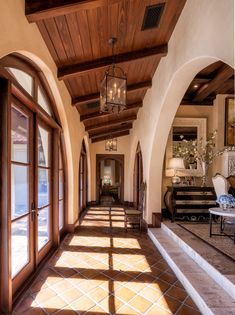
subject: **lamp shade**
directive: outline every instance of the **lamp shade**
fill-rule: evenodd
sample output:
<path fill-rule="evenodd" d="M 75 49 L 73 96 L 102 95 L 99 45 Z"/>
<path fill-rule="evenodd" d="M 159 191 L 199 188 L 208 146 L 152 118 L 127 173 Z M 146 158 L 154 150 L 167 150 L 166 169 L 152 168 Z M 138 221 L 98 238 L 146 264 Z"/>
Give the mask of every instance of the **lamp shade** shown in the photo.
<path fill-rule="evenodd" d="M 169 166 L 167 166 L 171 169 L 177 170 L 178 169 L 185 169 L 184 162 L 183 158 L 171 158 L 169 161 Z"/>

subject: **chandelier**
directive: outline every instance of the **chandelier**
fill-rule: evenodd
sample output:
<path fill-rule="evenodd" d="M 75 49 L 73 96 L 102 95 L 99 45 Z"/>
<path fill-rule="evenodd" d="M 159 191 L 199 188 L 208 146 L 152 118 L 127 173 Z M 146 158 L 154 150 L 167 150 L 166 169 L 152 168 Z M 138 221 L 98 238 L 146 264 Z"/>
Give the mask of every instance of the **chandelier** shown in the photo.
<path fill-rule="evenodd" d="M 108 68 L 105 72 L 104 77 L 101 82 L 100 89 L 100 112 L 118 113 L 122 111 L 126 108 L 126 102 L 127 80 L 126 75 L 123 70 L 123 69 L 115 65 L 114 54 L 114 46 L 117 42 L 117 38 L 113 37 L 109 39 L 109 44 L 112 45 L 112 61 L 113 59 L 112 65 L 108 67 Z"/>
<path fill-rule="evenodd" d="M 117 138 L 112 138 L 111 136 L 111 138 L 106 140 L 105 143 L 105 150 L 108 151 L 117 151 Z"/>

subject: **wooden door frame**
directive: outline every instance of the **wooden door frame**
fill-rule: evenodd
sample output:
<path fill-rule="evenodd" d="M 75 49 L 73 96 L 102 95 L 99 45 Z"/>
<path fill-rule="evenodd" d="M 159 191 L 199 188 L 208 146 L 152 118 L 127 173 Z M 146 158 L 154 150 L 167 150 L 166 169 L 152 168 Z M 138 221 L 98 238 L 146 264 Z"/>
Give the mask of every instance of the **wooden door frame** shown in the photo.
<path fill-rule="evenodd" d="M 141 184 L 143 181 L 143 162 L 141 148 L 139 143 L 136 150 L 134 166 L 133 183 L 133 198 L 134 206 L 138 209 L 140 196 L 139 197 L 140 192 L 140 188 Z"/>
<path fill-rule="evenodd" d="M 100 201 L 99 186 L 99 179 L 100 181 L 99 174 L 99 170 L 101 161 L 104 160 L 111 159 L 117 161 L 119 164 L 120 162 L 121 172 L 121 177 L 120 196 L 120 201 L 123 205 L 124 201 L 124 165 L 125 167 L 124 160 L 124 154 L 96 154 L 96 201 L 97 205 Z"/>
<path fill-rule="evenodd" d="M 11 102 L 10 91 L 11 86 L 10 81 L 2 77 L 0 79 L 1 86 L 0 93 L 1 104 L 0 109 L 0 170 L 1 168 L 0 177 L 1 186 L 0 184 L 0 256 L 1 260 L 0 269 L 0 279 L 1 283 L 0 290 L 0 312 L 11 313 L 12 309 L 12 279 L 10 278 L 11 270 L 11 248 L 9 240 L 9 237 L 11 229 L 11 214 L 9 210 L 11 203 L 9 196 L 9 191 L 11 191 L 10 169 L 10 161 L 11 155 L 8 138 L 9 138 L 10 118 L 10 106 Z"/>

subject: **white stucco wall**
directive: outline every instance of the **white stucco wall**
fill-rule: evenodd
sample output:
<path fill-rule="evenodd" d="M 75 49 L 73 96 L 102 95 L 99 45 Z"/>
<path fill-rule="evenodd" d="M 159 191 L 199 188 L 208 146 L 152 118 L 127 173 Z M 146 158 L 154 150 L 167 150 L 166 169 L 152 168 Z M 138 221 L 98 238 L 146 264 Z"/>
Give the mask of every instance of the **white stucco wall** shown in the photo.
<path fill-rule="evenodd" d="M 131 133 L 131 150 L 134 150 L 134 143 L 139 140 L 142 150 L 144 165 L 144 178 L 147 182 L 147 203 L 146 220 L 151 223 L 152 212 L 161 212 L 162 170 L 164 154 L 168 135 L 176 112 L 182 98 L 189 84 L 197 73 L 210 64 L 220 59 L 234 68 L 234 0 L 228 0 L 224 1 L 218 0 L 188 0 L 185 6 L 170 40 L 169 43 L 167 56 L 162 59 L 154 75 L 152 88 L 148 91 L 144 100 L 144 107 L 139 111 L 138 118 Z"/>
<path fill-rule="evenodd" d="M 0 58 L 14 52 L 17 52 L 29 57 L 32 61 L 38 65 L 46 77 L 54 96 L 56 105 L 59 113 L 65 138 L 66 152 L 68 164 L 68 193 L 68 222 L 71 224 L 76 221 L 78 214 L 78 166 L 82 140 L 85 134 L 84 127 L 80 122 L 79 115 L 76 109 L 71 106 L 71 98 L 63 82 L 57 80 L 57 68 L 44 42 L 36 24 L 29 24 L 25 16 L 24 9 L 24 0 L 0 0 Z"/>

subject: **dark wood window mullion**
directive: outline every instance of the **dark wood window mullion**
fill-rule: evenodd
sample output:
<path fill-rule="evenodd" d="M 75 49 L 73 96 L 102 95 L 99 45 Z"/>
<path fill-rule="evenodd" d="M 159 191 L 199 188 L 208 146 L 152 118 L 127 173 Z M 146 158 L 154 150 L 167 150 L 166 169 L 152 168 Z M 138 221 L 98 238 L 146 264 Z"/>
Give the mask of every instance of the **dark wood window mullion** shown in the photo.
<path fill-rule="evenodd" d="M 51 170 L 51 167 L 49 166 L 50 167 L 38 165 L 38 168 L 41 169 Z"/>
<path fill-rule="evenodd" d="M 32 164 L 28 163 L 19 162 L 12 160 L 11 163 L 16 165 L 23 166 L 29 166 Z"/>
<path fill-rule="evenodd" d="M 39 211 L 51 206 L 51 203 L 48 204 L 38 208 L 38 212 Z"/>
<path fill-rule="evenodd" d="M 29 212 L 26 213 L 22 215 L 17 217 L 18 218 L 11 219 L 12 224 L 13 223 L 25 217 L 30 215 L 30 210 L 29 208 Z"/>

